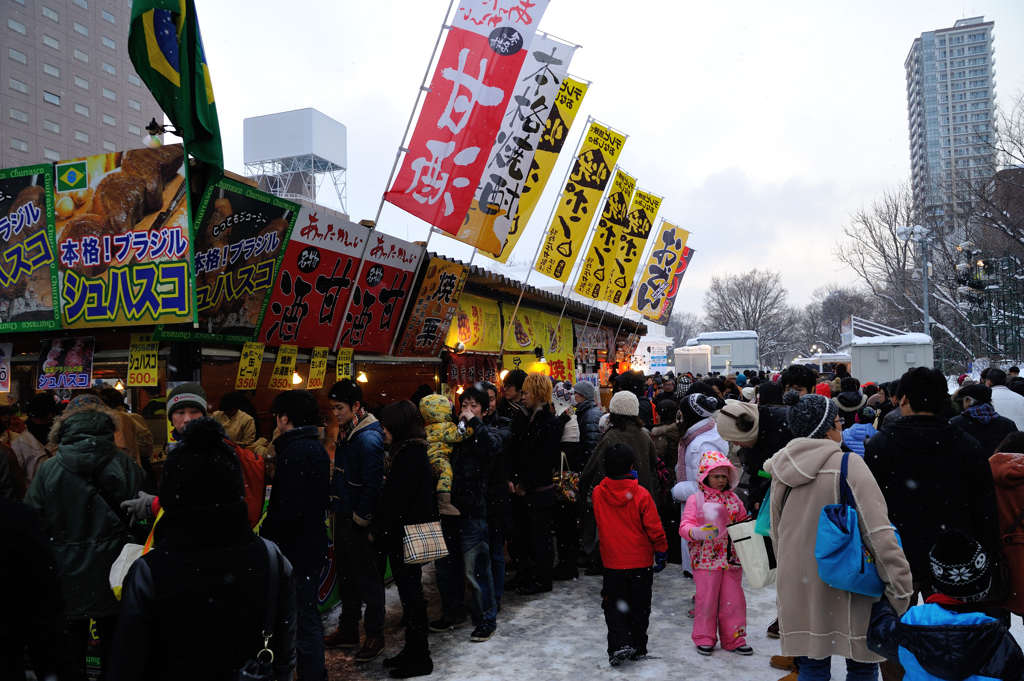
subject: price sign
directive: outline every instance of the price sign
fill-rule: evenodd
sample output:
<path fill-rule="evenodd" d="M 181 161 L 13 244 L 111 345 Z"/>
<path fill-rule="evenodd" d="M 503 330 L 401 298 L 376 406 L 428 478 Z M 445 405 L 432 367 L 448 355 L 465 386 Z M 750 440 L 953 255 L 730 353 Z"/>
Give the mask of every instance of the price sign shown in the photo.
<path fill-rule="evenodd" d="M 248 342 L 244 344 L 240 359 L 238 372 L 235 385 L 235 390 L 252 390 L 256 389 L 263 359 L 264 344 L 256 342 Z"/>
<path fill-rule="evenodd" d="M 313 390 L 322 389 L 327 370 L 327 362 L 329 351 L 329 347 L 314 347 L 311 355 L 310 368 L 310 372 L 307 385 L 307 390 Z"/>
<path fill-rule="evenodd" d="M 159 343 L 152 340 L 151 334 L 131 334 L 131 339 L 129 351 L 129 364 L 127 380 L 127 385 L 131 387 L 136 386 L 157 386 L 159 381 L 158 370 L 158 355 Z"/>
<path fill-rule="evenodd" d="M 291 390 L 293 385 L 292 377 L 295 370 L 298 346 L 289 345 L 282 345 L 278 350 L 276 361 L 268 387 L 272 389 L 281 390 Z"/>
<path fill-rule="evenodd" d="M 10 364 L 13 346 L 11 343 L 4 343 L 0 345 L 0 393 L 6 393 L 10 392 Z"/>
<path fill-rule="evenodd" d="M 336 362 L 336 376 L 337 380 L 348 379 L 352 379 L 352 362 L 354 350 L 350 348 L 346 349 L 339 349 Z"/>

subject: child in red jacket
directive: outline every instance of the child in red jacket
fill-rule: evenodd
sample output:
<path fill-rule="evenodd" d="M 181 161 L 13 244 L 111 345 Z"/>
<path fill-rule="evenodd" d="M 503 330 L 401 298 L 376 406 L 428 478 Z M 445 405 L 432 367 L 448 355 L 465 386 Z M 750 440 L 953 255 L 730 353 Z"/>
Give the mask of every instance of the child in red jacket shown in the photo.
<path fill-rule="evenodd" d="M 649 492 L 638 484 L 633 468 L 635 455 L 631 447 L 622 443 L 610 447 L 604 454 L 604 467 L 607 477 L 594 489 L 592 498 L 599 539 L 599 546 L 603 567 L 602 605 L 608 630 L 608 653 L 611 666 L 619 666 L 627 659 L 635 660 L 647 654 L 647 632 L 651 609 L 653 574 L 665 569 L 668 544 L 654 502 Z"/>

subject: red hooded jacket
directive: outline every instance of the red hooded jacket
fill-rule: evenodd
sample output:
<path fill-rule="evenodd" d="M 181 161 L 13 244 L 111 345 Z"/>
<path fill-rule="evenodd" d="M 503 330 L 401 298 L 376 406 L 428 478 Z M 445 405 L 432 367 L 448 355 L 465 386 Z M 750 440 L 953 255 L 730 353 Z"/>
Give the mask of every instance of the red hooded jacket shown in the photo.
<path fill-rule="evenodd" d="M 594 489 L 592 497 L 599 538 L 599 546 L 603 566 L 612 569 L 632 569 L 653 567 L 655 551 L 667 552 L 668 544 L 654 502 L 649 492 L 633 478 L 619 479 L 606 478 Z"/>

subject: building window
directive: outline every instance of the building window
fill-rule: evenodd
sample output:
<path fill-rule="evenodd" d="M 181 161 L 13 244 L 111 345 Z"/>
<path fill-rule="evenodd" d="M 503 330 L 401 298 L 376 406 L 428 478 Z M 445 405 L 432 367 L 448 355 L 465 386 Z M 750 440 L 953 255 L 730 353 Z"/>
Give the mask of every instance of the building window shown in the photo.
<path fill-rule="evenodd" d="M 716 345 L 712 346 L 712 355 L 731 356 L 731 344 L 724 345 Z"/>
<path fill-rule="evenodd" d="M 76 32 L 84 36 L 88 36 L 89 32 L 87 27 L 77 22 L 73 22 L 73 27 Z"/>
<path fill-rule="evenodd" d="M 130 83 L 137 86 L 141 86 L 142 82 L 140 78 L 135 74 L 129 74 L 128 79 Z"/>
<path fill-rule="evenodd" d="M 43 72 L 51 76 L 59 78 L 60 76 L 60 70 L 56 67 L 46 63 L 44 63 L 43 68 Z"/>
<path fill-rule="evenodd" d="M 29 146 L 27 142 L 15 138 L 11 138 L 11 142 L 10 144 L 11 148 L 24 152 L 28 152 Z"/>
<path fill-rule="evenodd" d="M 27 34 L 27 30 L 25 25 L 17 21 L 12 18 L 9 18 L 8 23 L 8 28 L 20 34 L 25 35 Z"/>
<path fill-rule="evenodd" d="M 43 95 L 46 102 L 57 106 L 61 106 L 61 99 L 59 95 L 54 94 L 47 91 L 44 91 Z"/>
<path fill-rule="evenodd" d="M 128 130 L 131 135 L 141 135 L 142 131 L 140 127 L 136 125 L 130 124 L 128 126 Z"/>
<path fill-rule="evenodd" d="M 115 16 L 105 10 L 101 10 L 101 17 L 106 21 L 112 24 L 116 24 L 116 20 Z"/>
<path fill-rule="evenodd" d="M 116 147 L 115 143 L 107 140 L 104 140 L 102 144 L 104 150 L 110 152 L 116 152 Z"/>
<path fill-rule="evenodd" d="M 82 89 L 89 90 L 89 82 L 81 77 L 75 76 L 74 79 L 74 84 Z"/>
<path fill-rule="evenodd" d="M 11 89 L 27 94 L 28 91 L 27 84 L 23 82 L 12 77 L 9 80 L 9 84 Z"/>
<path fill-rule="evenodd" d="M 57 12 L 43 5 L 42 10 L 43 16 L 55 22 L 59 22 L 59 16 Z"/>
<path fill-rule="evenodd" d="M 88 107 L 82 104 L 76 103 L 74 107 L 75 112 L 86 117 L 89 117 L 90 111 Z"/>
<path fill-rule="evenodd" d="M 74 57 L 80 61 L 85 63 L 89 63 L 89 56 L 84 52 L 76 48 L 74 51 Z"/>
<path fill-rule="evenodd" d="M 56 134 L 60 134 L 60 125 L 53 121 L 48 120 L 44 120 L 44 128 L 48 131 Z"/>
<path fill-rule="evenodd" d="M 45 34 L 43 36 L 43 43 L 47 46 L 59 51 L 59 41 Z"/>
<path fill-rule="evenodd" d="M 116 102 L 116 96 L 115 92 L 107 88 L 103 88 L 103 97 Z"/>
<path fill-rule="evenodd" d="M 116 49 L 115 42 L 111 39 L 105 36 L 103 36 L 102 40 L 102 44 L 106 47 L 112 50 Z"/>
<path fill-rule="evenodd" d="M 107 73 L 111 75 L 116 75 L 116 67 L 106 62 L 102 62 L 102 70 Z"/>
<path fill-rule="evenodd" d="M 23 64 L 27 64 L 27 55 L 19 51 L 9 47 L 9 58 L 13 60 Z"/>
<path fill-rule="evenodd" d="M 75 135 L 75 139 L 82 142 L 88 143 L 90 140 L 89 134 L 81 131 L 76 130 Z"/>
<path fill-rule="evenodd" d="M 133 99 L 129 98 L 128 103 L 130 108 L 134 109 L 141 112 L 141 103 Z"/>
<path fill-rule="evenodd" d="M 105 114 L 102 117 L 103 123 L 112 126 L 116 126 L 116 121 L 115 117 Z"/>
<path fill-rule="evenodd" d="M 49 149 L 44 149 L 44 157 L 49 160 L 56 161 L 60 160 L 60 155 L 57 151 Z"/>
<path fill-rule="evenodd" d="M 12 108 L 10 111 L 10 118 L 24 123 L 28 123 L 29 119 L 28 113 L 22 111 L 17 109 Z"/>
<path fill-rule="evenodd" d="M 74 4 L 84 9 L 88 9 L 88 0 L 74 0 Z"/>

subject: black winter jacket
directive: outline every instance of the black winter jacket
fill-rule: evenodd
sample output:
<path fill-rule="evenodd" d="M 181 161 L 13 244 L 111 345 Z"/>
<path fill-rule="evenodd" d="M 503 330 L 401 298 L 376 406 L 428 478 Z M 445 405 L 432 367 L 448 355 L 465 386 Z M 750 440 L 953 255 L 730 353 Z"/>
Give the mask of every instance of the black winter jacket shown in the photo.
<path fill-rule="evenodd" d="M 494 427 L 501 434 L 502 446 L 495 454 L 491 469 L 487 493 L 487 519 L 489 527 L 493 529 L 510 530 L 512 526 L 512 518 L 511 495 L 508 485 L 510 477 L 508 467 L 509 445 L 512 439 L 511 420 L 496 413 L 484 417 L 483 421 L 486 426 Z"/>
<path fill-rule="evenodd" d="M 587 399 L 576 405 L 577 421 L 580 433 L 580 442 L 576 457 L 577 461 L 573 463 L 573 467 L 577 472 L 582 471 L 601 438 L 599 423 L 602 416 L 602 412 L 592 399 Z"/>
<path fill-rule="evenodd" d="M 382 428 L 373 415 L 368 415 L 346 440 L 338 442 L 335 449 L 334 466 L 330 487 L 331 511 L 345 520 L 350 518 L 360 526 L 368 526 L 374 514 L 378 512 L 384 476 L 383 466 L 385 457 Z"/>
<path fill-rule="evenodd" d="M 497 429 L 487 426 L 478 418 L 474 416 L 466 425 L 473 430 L 473 437 L 455 445 L 452 452 L 451 461 L 453 474 L 451 498 L 451 503 L 461 514 L 470 518 L 483 519 L 487 518 L 488 502 L 488 490 L 491 484 L 492 470 L 496 456 L 501 450 L 501 438 Z"/>
<path fill-rule="evenodd" d="M 559 464 L 563 429 L 563 423 L 552 414 L 547 404 L 539 404 L 529 421 L 522 421 L 518 428 L 513 427 L 513 439 L 510 449 L 511 454 L 508 461 L 512 481 L 530 491 L 551 487 L 554 468 Z"/>
<path fill-rule="evenodd" d="M 639 408 L 639 417 L 648 431 L 652 430 L 654 426 L 654 412 L 653 405 L 650 400 L 643 396 L 638 396 Z"/>
<path fill-rule="evenodd" d="M 274 442 L 277 458 L 277 465 L 267 513 L 260 530 L 261 536 L 276 543 L 298 573 L 307 574 L 318 574 L 326 561 L 328 541 L 325 521 L 329 502 L 330 462 L 329 456 L 319 441 L 319 429 L 315 426 L 309 425 L 290 430 L 280 435 Z"/>
<path fill-rule="evenodd" d="M 994 484 L 988 458 L 978 441 L 941 417 L 929 415 L 914 415 L 903 417 L 884 427 L 866 443 L 864 458 L 884 495 L 890 519 L 900 533 L 903 545 L 915 582 L 931 583 L 929 552 L 943 528 L 956 528 L 972 536 L 992 555 L 999 550 L 1000 545 Z"/>
<path fill-rule="evenodd" d="M 794 437 L 786 422 L 788 408 L 760 406 L 758 410 L 758 439 L 753 447 L 740 449 L 739 454 L 744 470 L 749 475 L 747 501 L 747 508 L 752 511 L 756 504 L 760 504 L 768 488 L 769 480 L 758 475 L 763 469 L 764 463 L 790 442 Z"/>
<path fill-rule="evenodd" d="M 434 493 L 435 485 L 427 451 L 428 441 L 420 439 L 411 439 L 400 444 L 390 456 L 391 461 L 389 473 L 385 482 L 381 499 L 381 509 L 370 525 L 369 532 L 374 538 L 374 543 L 380 553 L 401 550 L 405 526 L 430 522 L 438 519 L 438 511 Z"/>
<path fill-rule="evenodd" d="M 107 678 L 112 681 L 144 678 L 169 681 L 183 679 L 218 681 L 234 677 L 234 672 L 263 648 L 264 609 L 267 597 L 268 546 L 250 531 L 244 501 L 224 506 L 187 508 L 165 513 L 155 529 L 155 549 L 135 562 L 124 581 L 121 606 Z M 273 543 L 272 555 L 279 561 L 277 618 L 269 645 L 274 654 L 274 678 L 280 680 L 291 679 L 295 663 L 296 618 L 294 581 L 290 564 Z"/>
<path fill-rule="evenodd" d="M 1001 416 L 985 424 L 965 413 L 950 419 L 950 423 L 959 427 L 972 436 L 981 444 L 986 456 L 991 456 L 997 447 L 1008 434 L 1018 432 L 1016 425 L 1011 419 Z"/>

